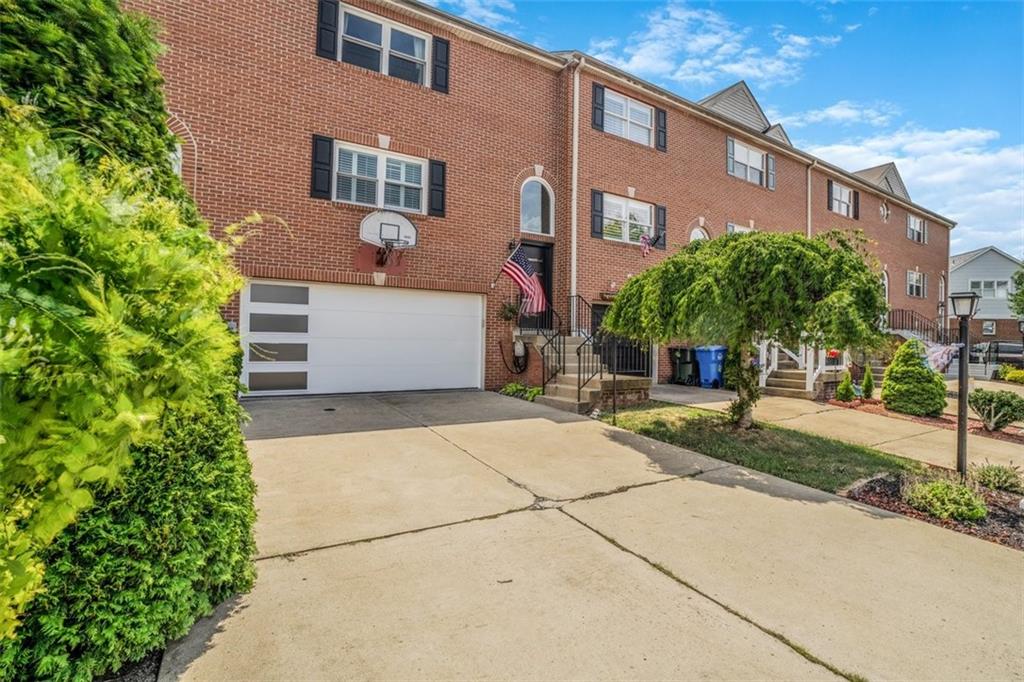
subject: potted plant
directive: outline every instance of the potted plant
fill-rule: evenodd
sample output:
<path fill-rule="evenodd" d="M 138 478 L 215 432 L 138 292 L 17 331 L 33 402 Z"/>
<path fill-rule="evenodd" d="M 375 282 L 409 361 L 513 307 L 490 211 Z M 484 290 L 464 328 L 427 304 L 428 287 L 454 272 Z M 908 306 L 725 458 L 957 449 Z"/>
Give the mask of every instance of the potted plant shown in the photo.
<path fill-rule="evenodd" d="M 519 315 L 519 307 L 512 300 L 507 300 L 501 304 L 499 311 L 499 315 L 502 320 L 509 321 L 515 320 Z"/>

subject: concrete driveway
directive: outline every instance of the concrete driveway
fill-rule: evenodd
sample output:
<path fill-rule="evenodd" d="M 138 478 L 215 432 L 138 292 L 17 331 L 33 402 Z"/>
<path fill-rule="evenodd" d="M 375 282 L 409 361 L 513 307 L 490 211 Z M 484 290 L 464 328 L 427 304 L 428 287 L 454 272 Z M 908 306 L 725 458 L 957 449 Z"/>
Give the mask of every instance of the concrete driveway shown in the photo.
<path fill-rule="evenodd" d="M 259 488 L 259 576 L 253 592 L 223 605 L 165 653 L 160 678 L 202 680 L 521 678 L 810 679 L 858 675 L 871 679 L 1024 679 L 1024 556 L 1012 550 L 857 504 L 541 406 L 482 392 L 433 393 L 259 400 L 250 402 L 249 447 Z"/>

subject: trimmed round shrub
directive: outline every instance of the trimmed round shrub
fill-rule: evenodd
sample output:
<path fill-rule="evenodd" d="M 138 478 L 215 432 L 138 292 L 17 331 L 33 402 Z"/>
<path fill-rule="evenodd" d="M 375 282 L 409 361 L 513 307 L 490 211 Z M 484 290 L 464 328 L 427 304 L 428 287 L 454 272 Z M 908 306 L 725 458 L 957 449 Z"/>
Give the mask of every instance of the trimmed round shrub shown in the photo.
<path fill-rule="evenodd" d="M 1017 493 L 1024 493 L 1024 479 L 1019 468 L 1015 466 L 990 463 L 986 461 L 985 465 L 972 465 L 971 476 L 978 484 L 994 490 L 1002 490 Z"/>
<path fill-rule="evenodd" d="M 1024 397 L 1010 391 L 991 391 L 979 388 L 971 392 L 968 396 L 968 403 L 971 408 L 982 420 L 984 427 L 987 431 L 998 431 L 1017 421 L 1024 420 Z"/>
<path fill-rule="evenodd" d="M 928 367 L 925 361 L 925 348 L 922 342 L 912 338 L 899 347 L 885 373 L 880 397 L 888 410 L 918 416 L 940 416 L 947 402 L 945 381 L 941 375 Z"/>
<path fill-rule="evenodd" d="M 856 397 L 853 385 L 851 374 L 846 372 L 836 389 L 835 399 L 845 402 L 852 402 Z"/>
<path fill-rule="evenodd" d="M 45 551 L 44 589 L 29 605 L 14 639 L 5 643 L 0 654 L 0 679 L 21 680 L 39 679 L 58 680 L 86 679 L 112 672 L 187 633 L 193 623 L 231 595 L 249 589 L 254 578 L 253 557 L 254 485 L 239 425 L 244 413 L 233 394 L 226 391 L 210 399 L 204 408 L 164 413 L 165 434 L 161 442 L 133 451 L 134 463 L 118 487 L 97 492 L 95 503 Z"/>
<path fill-rule="evenodd" d="M 913 482 L 904 489 L 903 498 L 910 506 L 940 519 L 952 519 L 971 522 L 983 520 L 987 515 L 987 508 L 983 498 L 966 484 L 945 478 L 939 479 Z"/>

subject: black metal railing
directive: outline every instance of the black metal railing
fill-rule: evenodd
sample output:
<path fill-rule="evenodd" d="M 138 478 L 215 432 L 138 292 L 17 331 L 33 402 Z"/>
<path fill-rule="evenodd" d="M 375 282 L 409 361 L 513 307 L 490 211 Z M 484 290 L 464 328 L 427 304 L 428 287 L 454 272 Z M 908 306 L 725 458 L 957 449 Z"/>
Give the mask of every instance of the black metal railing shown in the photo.
<path fill-rule="evenodd" d="M 600 352 L 604 365 L 608 367 L 614 367 L 616 374 L 636 376 L 650 376 L 651 364 L 651 343 L 619 337 L 606 333 L 600 333 Z"/>
<path fill-rule="evenodd" d="M 580 345 L 576 348 L 577 362 L 577 402 L 582 402 L 582 390 L 596 377 L 603 378 L 604 367 L 600 350 L 601 335 L 599 331 L 591 329 L 594 317 L 592 306 L 582 296 L 570 296 L 569 303 L 573 324 L 572 333 L 582 339 Z"/>
<path fill-rule="evenodd" d="M 540 336 L 544 341 L 538 345 L 538 350 L 542 363 L 541 389 L 546 393 L 547 386 L 562 370 L 565 364 L 565 340 L 563 324 L 560 316 L 550 305 L 546 310 L 540 313 L 531 315 L 521 315 L 518 322 L 521 334 Z"/>
<path fill-rule="evenodd" d="M 922 339 L 933 342 L 940 342 L 943 337 L 944 326 L 939 324 L 936 320 L 927 317 L 913 310 L 905 309 L 891 309 L 888 314 L 888 329 L 909 332 Z"/>

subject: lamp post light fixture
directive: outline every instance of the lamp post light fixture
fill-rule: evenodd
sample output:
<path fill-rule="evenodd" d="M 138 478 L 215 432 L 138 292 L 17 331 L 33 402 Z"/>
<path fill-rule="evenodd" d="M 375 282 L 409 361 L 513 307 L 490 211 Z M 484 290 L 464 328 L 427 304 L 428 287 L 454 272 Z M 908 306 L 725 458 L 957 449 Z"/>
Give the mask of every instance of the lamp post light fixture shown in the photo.
<path fill-rule="evenodd" d="M 977 313 L 980 297 L 976 292 L 970 291 L 950 294 L 950 299 L 953 315 L 959 319 L 959 341 L 961 345 L 959 356 L 958 391 L 957 446 L 957 470 L 961 477 L 967 477 L 967 428 L 969 349 L 969 321 Z"/>

